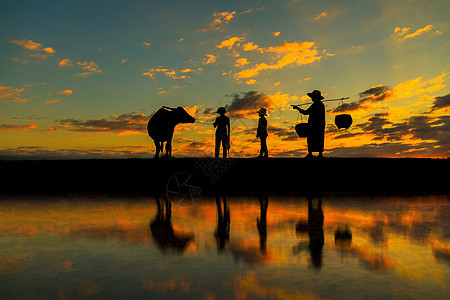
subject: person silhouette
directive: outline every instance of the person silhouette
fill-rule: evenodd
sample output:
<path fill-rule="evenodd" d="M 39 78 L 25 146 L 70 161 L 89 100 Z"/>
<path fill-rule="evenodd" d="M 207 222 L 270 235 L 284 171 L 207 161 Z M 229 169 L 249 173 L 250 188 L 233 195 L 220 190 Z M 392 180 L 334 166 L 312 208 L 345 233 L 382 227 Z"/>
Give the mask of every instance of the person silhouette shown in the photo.
<path fill-rule="evenodd" d="M 219 158 L 220 144 L 222 144 L 223 152 L 223 158 L 226 158 L 230 145 L 230 121 L 229 117 L 225 115 L 226 111 L 225 107 L 219 107 L 217 112 L 220 116 L 216 118 L 216 120 L 213 124 L 214 128 L 216 128 L 215 137 L 215 158 Z"/>
<path fill-rule="evenodd" d="M 297 109 L 301 113 L 305 115 L 309 115 L 308 120 L 308 132 L 307 136 L 308 152 L 306 158 L 310 158 L 314 157 L 312 152 L 319 152 L 318 158 L 323 158 L 324 143 L 325 129 L 325 105 L 320 101 L 324 99 L 319 90 L 315 90 L 311 93 L 306 94 L 312 99 L 313 103 L 309 108 L 305 110 L 300 108 L 299 106 L 293 106 L 293 109 Z"/>
<path fill-rule="evenodd" d="M 265 108 L 260 108 L 259 112 L 258 110 L 259 118 L 257 132 L 256 138 L 260 138 L 260 153 L 258 157 L 259 158 L 268 158 L 268 151 L 267 144 L 266 140 L 268 135 L 267 128 L 267 119 L 264 117 L 267 116 L 267 112 Z"/>

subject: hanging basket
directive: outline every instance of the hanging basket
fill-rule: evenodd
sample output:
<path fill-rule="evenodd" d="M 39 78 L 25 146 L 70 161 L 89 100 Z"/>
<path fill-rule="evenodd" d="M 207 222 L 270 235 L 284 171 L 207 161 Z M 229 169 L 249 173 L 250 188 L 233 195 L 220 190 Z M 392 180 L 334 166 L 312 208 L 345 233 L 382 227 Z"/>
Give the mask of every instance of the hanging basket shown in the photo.
<path fill-rule="evenodd" d="M 310 132 L 310 127 L 308 123 L 300 123 L 295 126 L 295 130 L 298 135 L 300 138 L 304 138 L 308 137 L 308 136 Z"/>
<path fill-rule="evenodd" d="M 347 114 L 339 114 L 341 115 L 336 115 L 335 119 L 335 123 L 339 130 L 343 128 L 347 129 L 351 126 L 353 121 L 351 115 Z"/>

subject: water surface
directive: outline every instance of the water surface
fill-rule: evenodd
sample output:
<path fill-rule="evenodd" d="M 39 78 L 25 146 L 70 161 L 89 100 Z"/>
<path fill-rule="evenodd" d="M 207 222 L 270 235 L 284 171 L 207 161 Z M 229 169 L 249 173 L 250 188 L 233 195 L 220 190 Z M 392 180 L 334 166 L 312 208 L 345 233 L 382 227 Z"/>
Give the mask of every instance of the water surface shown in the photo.
<path fill-rule="evenodd" d="M 447 196 L 396 197 L 364 197 L 360 196 L 311 198 L 299 197 L 240 197 L 200 198 L 193 206 L 174 205 L 168 207 L 156 198 L 113 198 L 104 196 L 36 197 L 2 199 L 0 203 L 0 288 L 3 299 L 99 299 L 363 299 L 445 299 L 450 293 L 450 231 L 449 200 Z M 335 240 L 335 229 L 348 227 L 352 234 L 352 240 Z"/>

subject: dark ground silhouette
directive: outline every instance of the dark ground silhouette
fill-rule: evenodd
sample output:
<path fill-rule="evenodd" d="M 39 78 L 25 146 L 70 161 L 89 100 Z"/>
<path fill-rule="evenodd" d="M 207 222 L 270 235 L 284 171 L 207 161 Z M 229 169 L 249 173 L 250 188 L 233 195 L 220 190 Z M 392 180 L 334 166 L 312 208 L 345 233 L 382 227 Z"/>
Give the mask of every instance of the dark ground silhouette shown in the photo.
<path fill-rule="evenodd" d="M 165 192 L 167 182 L 178 172 L 190 172 L 199 178 L 203 194 L 258 194 L 265 192 L 281 194 L 286 193 L 304 194 L 310 192 L 346 192 L 356 193 L 360 192 L 381 194 L 398 193 L 448 194 L 448 179 L 445 173 L 449 168 L 449 159 L 400 159 L 378 158 L 326 158 L 319 160 L 307 160 L 300 158 L 239 159 L 222 160 L 191 158 L 179 159 L 157 160 L 152 159 L 68 160 L 0 161 L 0 168 L 4 176 L 1 183 L 0 195 L 11 194 L 44 193 L 48 194 L 97 192 L 101 193 L 153 195 Z M 227 164 L 217 164 L 205 163 L 210 161 L 227 162 Z"/>

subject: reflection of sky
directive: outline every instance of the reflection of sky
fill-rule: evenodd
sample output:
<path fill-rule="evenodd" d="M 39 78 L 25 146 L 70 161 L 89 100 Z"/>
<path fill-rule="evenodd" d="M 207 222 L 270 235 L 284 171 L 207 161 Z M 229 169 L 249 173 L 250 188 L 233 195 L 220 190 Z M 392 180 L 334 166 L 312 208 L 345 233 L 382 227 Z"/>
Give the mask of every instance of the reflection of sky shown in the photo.
<path fill-rule="evenodd" d="M 449 220 L 446 216 L 449 210 L 448 197 L 372 198 L 323 198 L 324 229 L 323 263 L 320 269 L 312 267 L 308 232 L 296 232 L 296 222 L 308 219 L 307 199 L 270 197 L 267 213 L 267 246 L 262 248 L 257 223 L 261 211 L 258 198 L 233 197 L 228 199 L 230 211 L 230 234 L 223 251 L 219 251 L 214 233 L 217 227 L 217 206 L 213 199 L 204 199 L 192 208 L 172 208 L 171 227 L 175 236 L 194 234 L 194 238 L 183 251 L 160 248 L 148 224 L 156 217 L 156 204 L 152 198 L 132 199 L 55 199 L 3 200 L 0 205 L 0 288 L 8 298 L 17 297 L 31 298 L 44 295 L 53 298 L 81 298 L 97 295 L 108 298 L 131 298 L 140 297 L 225 299 L 234 294 L 235 298 L 310 299 L 343 296 L 372 297 L 417 296 L 441 298 L 448 293 L 450 264 Z M 348 224 L 353 234 L 352 243 L 335 243 L 333 234 L 338 225 Z"/>

